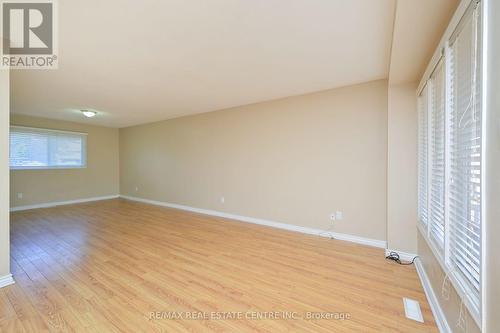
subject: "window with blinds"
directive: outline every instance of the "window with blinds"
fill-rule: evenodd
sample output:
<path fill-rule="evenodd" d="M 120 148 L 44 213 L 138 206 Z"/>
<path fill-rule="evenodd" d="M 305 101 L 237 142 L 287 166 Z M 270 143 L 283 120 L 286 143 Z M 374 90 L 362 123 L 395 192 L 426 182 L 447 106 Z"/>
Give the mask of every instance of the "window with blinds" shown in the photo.
<path fill-rule="evenodd" d="M 427 226 L 428 220 L 428 170 L 427 166 L 428 162 L 428 88 L 426 85 L 418 98 L 418 120 L 419 124 L 418 137 L 419 146 L 418 153 L 418 215 L 420 223 Z"/>
<path fill-rule="evenodd" d="M 465 17 L 451 43 L 450 62 L 452 73 L 450 82 L 452 91 L 452 110 L 450 128 L 450 251 L 449 262 L 453 269 L 457 272 L 464 283 L 468 296 L 479 309 L 480 299 L 481 238 L 481 192 L 482 122 L 480 64 L 480 12 L 478 7 Z"/>
<path fill-rule="evenodd" d="M 483 183 L 482 162 L 482 134 L 481 75 L 481 5 L 479 1 L 473 0 L 451 35 L 444 45 L 443 55 L 423 85 L 418 101 L 419 114 L 418 209 L 421 230 L 425 238 L 476 321 L 480 323 L 481 303 L 481 283 L 482 187 Z"/>
<path fill-rule="evenodd" d="M 445 154 L 445 68 L 443 58 L 438 64 L 433 73 L 430 80 L 431 94 L 431 136 L 430 149 L 431 155 L 430 174 L 431 178 L 430 187 L 430 238 L 442 249 L 444 249 L 445 229 Z"/>
<path fill-rule="evenodd" d="M 12 126 L 10 129 L 10 169 L 36 169 L 59 168 L 81 168 L 86 166 L 86 134 L 43 129 Z"/>

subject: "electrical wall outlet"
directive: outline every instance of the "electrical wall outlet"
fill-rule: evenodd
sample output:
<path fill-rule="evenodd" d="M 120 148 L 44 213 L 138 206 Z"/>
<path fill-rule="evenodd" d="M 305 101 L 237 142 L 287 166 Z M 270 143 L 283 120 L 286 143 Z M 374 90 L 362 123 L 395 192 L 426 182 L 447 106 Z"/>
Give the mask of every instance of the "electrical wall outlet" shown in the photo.
<path fill-rule="evenodd" d="M 343 218 L 343 212 L 341 211 L 337 211 L 335 214 L 336 220 L 342 220 Z"/>
<path fill-rule="evenodd" d="M 23 193 L 17 193 L 17 198 L 19 199 L 23 199 Z"/>
<path fill-rule="evenodd" d="M 139 187 L 137 185 L 135 188 L 135 192 L 138 192 L 139 191 Z"/>
<path fill-rule="evenodd" d="M 226 198 L 222 197 L 221 196 L 220 201 L 223 205 L 225 203 L 225 199 Z"/>
<path fill-rule="evenodd" d="M 335 221 L 336 219 L 336 213 L 331 213 L 330 215 L 330 219 L 331 221 Z"/>

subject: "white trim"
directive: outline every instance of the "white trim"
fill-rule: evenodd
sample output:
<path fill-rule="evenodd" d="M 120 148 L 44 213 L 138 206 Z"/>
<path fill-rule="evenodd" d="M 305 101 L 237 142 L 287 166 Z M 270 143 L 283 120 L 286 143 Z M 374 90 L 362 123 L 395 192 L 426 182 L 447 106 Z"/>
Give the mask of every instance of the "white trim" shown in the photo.
<path fill-rule="evenodd" d="M 426 110 L 427 114 L 427 124 L 426 122 L 427 130 L 427 223 L 425 227 L 427 228 L 427 233 L 426 235 L 430 238 L 431 227 L 432 223 L 432 207 L 431 203 L 432 195 L 432 167 L 433 159 L 432 161 L 433 145 L 433 134 L 432 130 L 433 122 L 432 112 L 433 108 L 432 99 L 434 85 L 433 80 L 429 79 L 427 82 L 427 106 Z"/>
<path fill-rule="evenodd" d="M 13 278 L 12 274 L 10 274 L 0 277 L 0 288 L 16 283 L 15 282 Z"/>
<path fill-rule="evenodd" d="M 149 204 L 188 211 L 208 215 L 235 220 L 242 222 L 250 223 L 272 227 L 297 232 L 314 235 L 328 237 L 332 237 L 335 239 L 353 242 L 356 243 L 381 248 L 386 248 L 386 241 L 367 238 L 352 235 L 305 227 L 267 220 L 251 217 L 241 216 L 239 215 L 212 210 L 198 208 L 171 203 L 152 200 L 136 197 L 124 195 L 120 195 L 121 198 L 125 199 Z"/>
<path fill-rule="evenodd" d="M 394 252 L 398 254 L 401 260 L 411 262 L 416 256 L 417 258 L 417 254 L 409 253 L 397 250 L 389 249 L 385 249 L 385 255 L 387 256 L 392 252 Z"/>
<path fill-rule="evenodd" d="M 11 172 L 12 171 L 25 170 L 46 170 L 57 169 L 61 170 L 74 169 L 86 169 L 88 165 L 84 164 L 84 165 L 78 166 L 18 166 L 10 167 Z"/>
<path fill-rule="evenodd" d="M 447 321 L 443 311 L 440 305 L 437 297 L 433 289 L 429 279 L 421 262 L 420 258 L 415 259 L 415 267 L 421 282 L 423 288 L 435 319 L 438 328 L 441 333 L 451 333 L 452 331 Z"/>
<path fill-rule="evenodd" d="M 450 213 L 451 209 L 450 198 L 450 194 L 448 190 L 450 188 L 452 176 L 450 166 L 452 162 L 450 148 L 452 146 L 452 142 L 450 132 L 445 129 L 452 125 L 452 117 L 454 104 L 450 103 L 453 98 L 452 89 L 450 89 L 450 84 L 452 81 L 452 66 L 451 59 L 452 51 L 448 42 L 446 42 L 445 45 L 445 102 L 445 124 L 444 137 L 445 135 L 444 148 L 445 152 L 444 159 L 444 176 L 445 174 L 444 193 L 444 258 L 447 265 L 450 257 L 450 232 L 451 224 Z"/>
<path fill-rule="evenodd" d="M 21 206 L 11 207 L 10 210 L 12 212 L 27 210 L 33 209 L 44 208 L 59 206 L 64 205 L 68 205 L 82 203 L 97 201 L 114 199 L 119 198 L 119 195 L 108 195 L 110 196 L 93 197 L 66 201 L 52 202 L 38 204 L 32 205 Z"/>
<path fill-rule="evenodd" d="M 487 295 L 487 272 L 489 272 L 487 265 L 488 261 L 486 256 L 487 246 L 487 236 L 488 224 L 491 223 L 488 212 L 488 205 L 494 202 L 493 195 L 491 201 L 488 195 L 489 187 L 488 181 L 490 177 L 489 171 L 487 166 L 490 158 L 489 157 L 488 149 L 490 145 L 489 139 L 496 140 L 496 137 L 489 138 L 488 121 L 498 121 L 493 115 L 494 104 L 490 98 L 490 93 L 494 91 L 491 86 L 493 81 L 489 77 L 489 66 L 493 61 L 489 49 L 490 36 L 489 29 L 490 25 L 489 21 L 494 12 L 490 8 L 490 0 L 485 0 L 482 4 L 481 20 L 482 24 L 481 46 L 482 64 L 481 72 L 482 78 L 481 88 L 482 98 L 481 104 L 483 109 L 482 128 L 482 161 L 481 178 L 482 205 L 481 216 L 483 217 L 481 227 L 481 270 L 480 268 L 481 280 L 480 284 L 481 288 L 481 323 L 480 327 L 488 331 L 487 323 L 489 322 L 488 313 L 486 306 L 489 295 Z"/>

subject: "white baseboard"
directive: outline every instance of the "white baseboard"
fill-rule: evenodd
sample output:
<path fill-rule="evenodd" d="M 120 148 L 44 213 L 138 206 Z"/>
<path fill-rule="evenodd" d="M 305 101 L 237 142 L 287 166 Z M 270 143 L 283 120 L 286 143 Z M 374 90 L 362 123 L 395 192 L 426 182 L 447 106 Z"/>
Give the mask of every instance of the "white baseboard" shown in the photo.
<path fill-rule="evenodd" d="M 11 207 L 10 210 L 12 212 L 27 210 L 41 208 L 55 207 L 55 206 L 75 204 L 89 202 L 104 200 L 114 199 L 119 198 L 119 195 L 109 195 L 111 196 L 106 196 L 86 198 L 66 201 L 53 202 L 22 206 Z"/>
<path fill-rule="evenodd" d="M 119 197 L 129 200 L 160 206 L 177 209 L 203 214 L 225 218 L 239 221 L 267 226 L 292 231 L 319 236 L 330 237 L 337 239 L 380 248 L 386 248 L 386 241 L 367 238 L 351 235 L 311 228 L 288 224 L 256 218 L 243 216 L 211 210 L 164 202 L 123 195 Z"/>
<path fill-rule="evenodd" d="M 8 275 L 0 277 L 0 288 L 16 283 L 15 282 L 13 278 L 12 274 L 8 274 Z"/>
<path fill-rule="evenodd" d="M 418 275 L 420 279 L 428 301 L 430 305 L 433 314 L 438 328 L 441 333 L 450 333 L 452 332 L 441 307 L 439 303 L 438 299 L 433 289 L 429 279 L 421 262 L 420 258 L 415 259 L 415 265 Z"/>
<path fill-rule="evenodd" d="M 397 250 L 390 249 L 386 249 L 385 251 L 385 255 L 387 256 L 392 252 L 393 252 L 397 253 L 402 261 L 412 262 L 411 261 L 418 255 L 410 253 Z"/>

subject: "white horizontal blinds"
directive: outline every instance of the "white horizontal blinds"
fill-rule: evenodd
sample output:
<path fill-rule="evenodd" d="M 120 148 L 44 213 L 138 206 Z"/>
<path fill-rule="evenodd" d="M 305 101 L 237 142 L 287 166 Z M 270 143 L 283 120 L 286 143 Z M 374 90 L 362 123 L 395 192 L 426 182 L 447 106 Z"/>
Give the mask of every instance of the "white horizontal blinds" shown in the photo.
<path fill-rule="evenodd" d="M 58 133 L 58 134 L 49 136 L 49 159 L 50 165 L 57 166 L 82 166 L 85 164 L 83 151 L 84 143 L 84 137 L 78 135 L 62 134 Z"/>
<path fill-rule="evenodd" d="M 430 148 L 431 154 L 430 175 L 431 179 L 430 194 L 430 235 L 432 240 L 438 245 L 440 249 L 444 249 L 445 229 L 445 128 L 445 69 L 443 58 L 438 64 L 431 78 L 431 111 L 430 115 L 431 119 L 431 137 Z"/>
<path fill-rule="evenodd" d="M 418 98 L 418 116 L 419 120 L 418 141 L 419 142 L 418 147 L 418 213 L 419 221 L 426 226 L 428 222 L 428 103 L 428 86 L 426 86 Z"/>
<path fill-rule="evenodd" d="M 36 166 L 48 166 L 48 140 L 47 136 L 40 133 L 28 133 L 11 128 L 10 135 L 10 166 L 13 167 Z"/>
<path fill-rule="evenodd" d="M 451 42 L 452 93 L 453 103 L 450 127 L 450 231 L 450 253 L 449 262 L 453 270 L 458 273 L 469 297 L 479 310 L 480 297 L 481 239 L 481 151 L 482 132 L 481 127 L 482 118 L 480 76 L 480 40 L 479 7 L 468 13 L 459 27 L 459 31 Z"/>
<path fill-rule="evenodd" d="M 85 156 L 86 137 L 84 134 L 49 130 L 19 127 L 11 127 L 10 134 L 10 168 L 29 169 L 59 167 L 82 167 L 86 165 Z"/>

